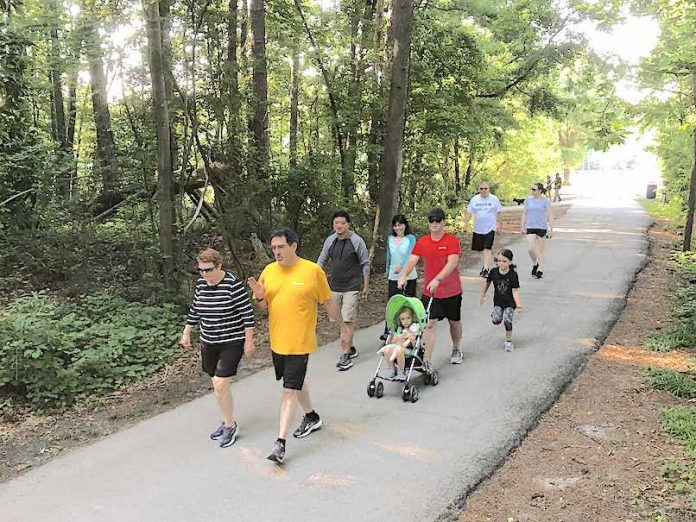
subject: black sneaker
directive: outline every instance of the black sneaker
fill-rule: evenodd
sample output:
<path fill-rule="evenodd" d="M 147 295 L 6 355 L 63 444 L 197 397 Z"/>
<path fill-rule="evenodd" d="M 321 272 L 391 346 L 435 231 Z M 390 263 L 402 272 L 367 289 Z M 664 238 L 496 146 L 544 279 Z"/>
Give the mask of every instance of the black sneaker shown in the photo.
<path fill-rule="evenodd" d="M 278 465 L 282 464 L 285 454 L 285 446 L 281 441 L 276 441 L 276 442 L 272 451 L 268 456 L 267 459 L 274 462 Z"/>
<path fill-rule="evenodd" d="M 336 365 L 339 371 L 345 371 L 352 367 L 354 363 L 353 362 L 349 354 L 350 353 L 342 353 L 339 358 L 339 360 Z"/>
<path fill-rule="evenodd" d="M 536 276 L 537 274 L 539 265 L 538 264 L 534 264 L 531 273 L 532 276 Z"/>
<path fill-rule="evenodd" d="M 535 275 L 535 276 L 537 279 L 541 279 L 543 276 L 543 272 L 538 270 Z"/>
<path fill-rule="evenodd" d="M 210 434 L 210 438 L 213 440 L 217 440 L 223 435 L 224 427 L 224 422 L 222 422 L 218 428 L 215 431 Z"/>
<path fill-rule="evenodd" d="M 221 448 L 225 448 L 231 446 L 236 440 L 238 433 L 238 426 L 235 421 L 235 424 L 229 428 L 223 426 L 223 433 L 219 439 Z"/>
<path fill-rule="evenodd" d="M 357 357 L 358 355 L 357 349 L 353 346 L 351 346 L 347 352 L 350 358 L 352 359 Z"/>
<path fill-rule="evenodd" d="M 302 420 L 301 424 L 293 433 L 294 437 L 299 438 L 303 438 L 309 435 L 313 431 L 320 429 L 322 425 L 322 420 L 318 416 L 314 419 L 310 419 L 305 415 Z"/>
<path fill-rule="evenodd" d="M 384 333 L 380 335 L 380 339 L 381 341 L 385 341 L 387 340 L 389 335 L 388 332 L 384 332 Z"/>

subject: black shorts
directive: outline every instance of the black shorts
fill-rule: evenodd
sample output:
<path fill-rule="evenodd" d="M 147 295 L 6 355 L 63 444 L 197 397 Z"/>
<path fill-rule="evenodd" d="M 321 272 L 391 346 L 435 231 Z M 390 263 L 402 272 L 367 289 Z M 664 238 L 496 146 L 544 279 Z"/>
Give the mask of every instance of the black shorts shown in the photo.
<path fill-rule="evenodd" d="M 495 231 L 493 230 L 486 234 L 479 234 L 474 232 L 472 238 L 472 243 L 471 250 L 476 251 L 491 250 L 493 245 L 495 235 Z"/>
<path fill-rule="evenodd" d="M 283 379 L 283 387 L 288 389 L 301 390 L 303 386 L 307 370 L 309 354 L 295 355 L 290 355 L 278 354 L 272 351 L 272 358 L 277 381 Z"/>
<path fill-rule="evenodd" d="M 236 375 L 238 366 L 244 352 L 244 341 L 233 341 L 235 342 L 217 343 L 201 343 L 202 370 L 211 377 L 215 376 L 220 377 L 231 377 Z"/>
<path fill-rule="evenodd" d="M 537 236 L 542 238 L 546 237 L 547 233 L 547 229 L 527 228 L 526 230 L 526 234 L 528 235 L 532 234 L 537 235 Z"/>
<path fill-rule="evenodd" d="M 402 293 L 406 296 L 411 297 L 416 297 L 416 279 L 411 280 L 407 280 L 406 284 L 402 290 L 399 290 L 397 286 L 397 281 L 389 280 L 388 283 L 388 299 L 395 295 Z"/>
<path fill-rule="evenodd" d="M 446 318 L 451 321 L 461 321 L 461 312 L 462 294 L 457 294 L 457 295 L 445 298 L 434 298 L 430 310 L 429 318 L 432 320 L 441 320 Z M 426 309 L 426 311 L 431 298 L 430 296 L 422 295 L 421 300 Z"/>

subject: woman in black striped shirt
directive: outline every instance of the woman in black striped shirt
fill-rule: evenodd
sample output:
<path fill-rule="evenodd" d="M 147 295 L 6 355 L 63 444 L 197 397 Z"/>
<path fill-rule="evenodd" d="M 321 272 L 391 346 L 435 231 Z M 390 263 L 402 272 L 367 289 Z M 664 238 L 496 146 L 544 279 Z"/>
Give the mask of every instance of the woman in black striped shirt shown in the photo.
<path fill-rule="evenodd" d="M 220 447 L 228 447 L 234 443 L 238 434 L 238 426 L 234 418 L 232 395 L 230 389 L 232 378 L 237 372 L 237 368 L 243 354 L 251 356 L 255 349 L 253 337 L 255 324 L 253 310 L 246 289 L 240 280 L 222 268 L 222 259 L 220 253 L 213 249 L 206 249 L 199 253 L 197 260 L 198 270 L 202 277 L 197 281 L 192 302 L 180 342 L 183 347 L 191 346 L 190 334 L 193 326 L 199 325 L 201 345 L 202 368 L 211 378 L 215 395 L 224 420 L 221 424 L 210 436 L 212 440 L 220 440 Z"/>

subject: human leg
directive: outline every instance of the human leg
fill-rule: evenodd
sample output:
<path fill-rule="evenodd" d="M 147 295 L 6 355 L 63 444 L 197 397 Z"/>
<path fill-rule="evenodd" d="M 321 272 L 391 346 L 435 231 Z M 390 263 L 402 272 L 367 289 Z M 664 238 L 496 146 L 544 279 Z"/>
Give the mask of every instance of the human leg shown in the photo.
<path fill-rule="evenodd" d="M 489 270 L 492 263 L 492 253 L 491 249 L 484 249 L 482 252 L 482 259 L 483 267 L 487 270 Z"/>
<path fill-rule="evenodd" d="M 505 330 L 506 341 L 504 347 L 506 351 L 513 351 L 512 336 L 513 322 L 514 312 L 514 308 L 510 307 L 506 307 L 503 312 L 502 318 Z"/>
<path fill-rule="evenodd" d="M 504 309 L 499 306 L 494 306 L 494 307 L 491 313 L 491 317 L 492 323 L 495 325 L 500 325 L 503 319 L 503 310 Z"/>
<path fill-rule="evenodd" d="M 435 335 L 435 327 L 438 321 L 437 319 L 430 319 L 427 324 L 422 336 L 424 347 L 424 359 L 430 362 L 434 347 Z"/>
<path fill-rule="evenodd" d="M 537 277 L 540 278 L 542 273 L 545 268 L 545 253 L 546 239 L 541 237 L 536 237 L 537 243 L 538 261 L 539 269 L 538 267 Z"/>
<path fill-rule="evenodd" d="M 528 253 L 533 265 L 537 265 L 537 255 L 538 257 L 537 248 L 537 236 L 533 233 L 527 233 L 526 238 Z"/>

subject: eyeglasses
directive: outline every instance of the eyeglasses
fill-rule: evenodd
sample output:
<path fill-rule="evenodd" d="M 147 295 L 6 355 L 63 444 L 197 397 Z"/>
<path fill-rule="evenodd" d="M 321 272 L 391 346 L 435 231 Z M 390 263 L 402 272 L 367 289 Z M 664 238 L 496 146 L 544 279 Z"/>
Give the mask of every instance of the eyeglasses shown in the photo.
<path fill-rule="evenodd" d="M 205 274 L 210 273 L 215 270 L 215 267 L 205 268 L 201 268 L 199 267 L 197 268 L 200 273 Z"/>
<path fill-rule="evenodd" d="M 439 223 L 443 221 L 442 219 L 437 218 L 433 217 L 429 217 L 428 220 L 429 223 Z"/>

